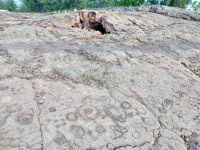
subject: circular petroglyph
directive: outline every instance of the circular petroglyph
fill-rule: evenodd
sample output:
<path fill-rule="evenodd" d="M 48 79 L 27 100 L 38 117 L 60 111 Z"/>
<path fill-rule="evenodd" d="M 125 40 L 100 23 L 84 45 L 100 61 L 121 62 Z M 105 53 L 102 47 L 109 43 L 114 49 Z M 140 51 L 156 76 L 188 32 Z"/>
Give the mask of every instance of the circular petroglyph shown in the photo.
<path fill-rule="evenodd" d="M 148 125 L 153 126 L 157 125 L 156 124 L 156 122 L 152 119 L 154 118 L 142 118 L 143 122 Z"/>
<path fill-rule="evenodd" d="M 127 114 L 126 113 L 123 109 L 113 106 L 109 106 L 105 108 L 105 111 L 107 115 L 113 119 L 118 121 L 121 122 L 125 122 L 127 118 Z"/>
<path fill-rule="evenodd" d="M 8 86 L 0 85 L 0 91 L 4 91 L 10 88 Z"/>
<path fill-rule="evenodd" d="M 87 96 L 83 98 L 82 101 L 83 103 L 87 104 L 91 104 L 92 102 L 92 98 L 89 96 Z"/>
<path fill-rule="evenodd" d="M 170 110 L 171 109 L 173 105 L 173 101 L 169 99 L 164 99 L 163 101 L 163 105 L 165 109 L 166 110 Z"/>
<path fill-rule="evenodd" d="M 22 125 L 28 125 L 32 123 L 33 119 L 33 115 L 31 114 L 21 114 L 17 115 L 16 119 L 19 124 Z"/>
<path fill-rule="evenodd" d="M 59 131 L 57 135 L 56 133 L 56 135 L 53 139 L 54 142 L 58 145 L 62 145 L 67 142 L 67 140 L 64 135 L 60 132 Z"/>
<path fill-rule="evenodd" d="M 56 108 L 54 107 L 50 107 L 49 110 L 49 112 L 55 112 L 56 110 Z"/>
<path fill-rule="evenodd" d="M 106 96 L 102 96 L 97 100 L 103 104 L 110 104 L 111 100 L 107 97 Z"/>
<path fill-rule="evenodd" d="M 138 112 L 143 115 L 145 115 L 147 113 L 146 110 L 145 110 L 142 108 L 136 108 L 137 112 Z"/>
<path fill-rule="evenodd" d="M 133 131 L 132 137 L 136 139 L 140 139 L 141 138 L 141 134 L 137 131 L 135 131 L 134 133 Z"/>
<path fill-rule="evenodd" d="M 93 106 L 89 105 L 84 105 L 80 107 L 78 111 L 80 116 L 85 120 L 92 120 L 97 119 L 99 115 L 99 111 Z"/>
<path fill-rule="evenodd" d="M 133 106 L 129 103 L 125 101 L 121 103 L 121 107 L 125 109 L 131 109 L 132 107 Z"/>
<path fill-rule="evenodd" d="M 106 132 L 105 126 L 104 128 L 102 125 L 97 125 L 99 126 L 96 126 L 95 130 L 98 134 L 102 134 Z"/>
<path fill-rule="evenodd" d="M 70 132 L 72 133 L 75 138 L 82 138 L 85 134 L 85 130 L 80 126 L 76 125 L 72 125 L 70 128 Z"/>
<path fill-rule="evenodd" d="M 66 119 L 69 121 L 74 122 L 78 119 L 78 115 L 74 112 L 70 112 L 66 114 Z"/>

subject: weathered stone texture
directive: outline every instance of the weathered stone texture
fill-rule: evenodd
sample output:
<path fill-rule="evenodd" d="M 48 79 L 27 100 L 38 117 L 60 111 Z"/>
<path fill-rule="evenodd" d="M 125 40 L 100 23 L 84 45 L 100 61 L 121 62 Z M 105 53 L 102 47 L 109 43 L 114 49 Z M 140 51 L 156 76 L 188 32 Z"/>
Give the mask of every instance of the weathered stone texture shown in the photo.
<path fill-rule="evenodd" d="M 97 28 L 93 29 L 77 19 L 77 12 L 58 14 L 49 14 L 17 13 L 1 12 L 0 17 L 0 124 L 0 149 L 19 150 L 29 149 L 34 150 L 72 150 L 89 150 L 93 149 L 108 150 L 187 150 L 198 150 L 200 146 L 200 46 L 200 23 L 198 17 L 179 9 L 166 7 L 148 6 L 149 7 L 125 8 L 118 8 L 83 11 L 88 13 L 89 18 L 81 19 L 89 23 L 99 23 L 107 32 L 112 26 L 112 31 L 102 34 Z M 96 12 L 96 18 L 90 12 Z M 102 24 L 101 16 L 105 20 Z"/>

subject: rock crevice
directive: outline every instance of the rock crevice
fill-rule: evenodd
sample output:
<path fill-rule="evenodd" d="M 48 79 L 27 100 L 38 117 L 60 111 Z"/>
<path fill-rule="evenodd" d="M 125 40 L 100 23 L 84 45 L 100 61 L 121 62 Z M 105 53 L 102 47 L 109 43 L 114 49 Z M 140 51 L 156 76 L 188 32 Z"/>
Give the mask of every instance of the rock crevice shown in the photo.
<path fill-rule="evenodd" d="M 74 26 L 76 27 L 80 27 L 82 29 L 86 28 L 87 29 L 91 29 L 99 31 L 103 34 L 110 34 L 113 30 L 113 26 L 112 24 L 107 22 L 106 20 L 106 16 L 103 16 L 105 15 L 94 11 L 81 11 L 77 13 L 75 17 L 75 21 Z"/>

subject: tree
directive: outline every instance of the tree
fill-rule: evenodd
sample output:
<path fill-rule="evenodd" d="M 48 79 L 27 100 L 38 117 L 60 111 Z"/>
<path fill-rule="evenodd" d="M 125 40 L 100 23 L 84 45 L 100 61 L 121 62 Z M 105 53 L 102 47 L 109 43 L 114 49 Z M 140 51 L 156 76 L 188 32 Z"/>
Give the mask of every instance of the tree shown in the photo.
<path fill-rule="evenodd" d="M 38 12 L 37 3 L 37 1 L 35 0 L 22 0 L 22 4 L 20 8 L 22 10 L 20 11 L 31 12 Z"/>
<path fill-rule="evenodd" d="M 193 10 L 198 11 L 196 10 L 200 9 L 200 2 L 194 1 L 192 4 L 192 6 Z"/>
<path fill-rule="evenodd" d="M 44 6 L 38 1 L 40 0 L 23 0 L 21 1 L 22 3 L 21 7 L 20 5 L 20 10 L 23 12 L 44 12 L 44 7 L 43 9 Z"/>
<path fill-rule="evenodd" d="M 5 5 L 3 1 L 1 0 L 0 1 L 0 9 L 5 9 Z"/>
<path fill-rule="evenodd" d="M 62 4 L 63 6 L 63 1 L 61 0 L 38 0 L 39 4 L 41 4 L 43 7 L 43 11 L 47 12 L 58 11 L 62 9 L 63 8 Z"/>
<path fill-rule="evenodd" d="M 165 5 L 175 7 L 186 8 L 186 4 L 187 5 L 192 1 L 190 0 L 162 0 L 160 4 L 163 5 Z"/>
<path fill-rule="evenodd" d="M 170 1 L 169 6 L 173 6 L 183 8 L 185 8 L 187 4 L 189 4 L 190 1 L 188 0 L 171 0 L 171 3 Z"/>
<path fill-rule="evenodd" d="M 5 0 L 4 3 L 6 9 L 10 11 L 16 11 L 17 5 L 14 0 Z"/>
<path fill-rule="evenodd" d="M 159 0 L 147 0 L 146 4 L 147 3 L 149 5 L 157 5 L 159 2 Z"/>
<path fill-rule="evenodd" d="M 160 3 L 160 5 L 164 5 L 168 6 L 170 2 L 170 0 L 162 0 Z"/>
<path fill-rule="evenodd" d="M 142 5 L 145 1 L 146 0 L 120 0 L 119 3 L 120 6 L 128 6 L 126 7 L 131 6 L 138 6 Z"/>
<path fill-rule="evenodd" d="M 38 12 L 48 12 L 64 10 L 72 10 L 76 8 L 78 10 L 86 8 L 97 8 L 108 7 L 123 6 L 139 6 L 143 4 L 145 0 L 21 0 L 22 2 L 21 9 L 20 9 L 21 11 Z"/>

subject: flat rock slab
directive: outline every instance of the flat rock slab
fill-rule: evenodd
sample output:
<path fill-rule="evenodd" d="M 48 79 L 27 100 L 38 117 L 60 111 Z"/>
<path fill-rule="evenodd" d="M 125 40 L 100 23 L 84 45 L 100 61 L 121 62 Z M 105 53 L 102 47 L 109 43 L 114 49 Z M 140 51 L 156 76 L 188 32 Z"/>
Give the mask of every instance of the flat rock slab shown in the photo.
<path fill-rule="evenodd" d="M 67 147 L 70 149 L 87 149 L 89 148 L 98 149 L 102 148 L 102 146 L 110 144 L 114 145 L 117 147 L 130 144 L 133 146 L 144 144 L 146 142 L 153 143 L 153 135 L 152 131 L 159 128 L 158 120 L 141 104 L 136 99 L 132 99 L 124 96 L 119 99 L 115 99 L 111 97 L 108 90 L 102 90 L 89 88 L 79 85 L 75 88 L 71 88 L 59 82 L 57 83 L 50 83 L 50 84 L 45 91 L 46 95 L 44 100 L 44 104 L 40 106 L 41 111 L 41 122 L 43 127 L 44 147 L 46 149 L 56 149 L 60 147 L 64 149 Z"/>
<path fill-rule="evenodd" d="M 75 26 L 77 12 L 58 14 L 45 14 L 0 12 L 0 31 L 0 146 L 1 150 L 42 150 L 72 150 L 97 150 L 150 150 L 198 150 L 200 146 L 200 40 L 200 24 L 197 16 L 196 21 L 193 15 L 183 10 L 167 7 L 148 6 L 144 7 L 117 8 L 96 10 L 89 10 L 103 15 L 104 21 L 93 18 L 89 21 L 94 24 L 94 20 L 104 27 L 113 26 L 111 34 L 103 34 L 96 28 L 79 28 Z M 190 18 L 176 17 L 181 14 Z"/>
<path fill-rule="evenodd" d="M 38 119 L 39 115 L 39 113 L 37 105 L 34 100 L 34 91 L 32 87 L 32 83 L 30 81 L 17 78 L 11 78 L 9 79 L 1 80 L 0 83 L 0 96 L 1 104 L 0 108 L 1 112 L 0 125 L 0 149 L 8 149 L 12 150 L 17 149 L 41 149 L 41 139 L 42 141 L 41 135 L 40 124 Z"/>

